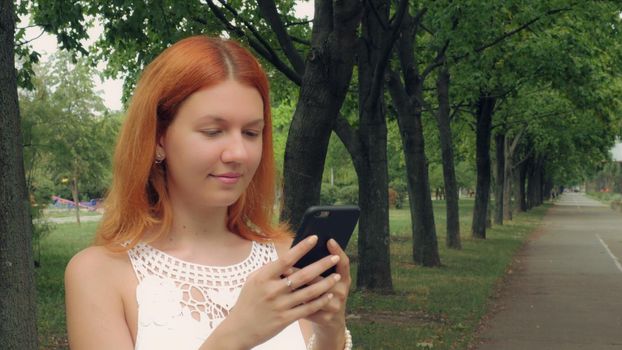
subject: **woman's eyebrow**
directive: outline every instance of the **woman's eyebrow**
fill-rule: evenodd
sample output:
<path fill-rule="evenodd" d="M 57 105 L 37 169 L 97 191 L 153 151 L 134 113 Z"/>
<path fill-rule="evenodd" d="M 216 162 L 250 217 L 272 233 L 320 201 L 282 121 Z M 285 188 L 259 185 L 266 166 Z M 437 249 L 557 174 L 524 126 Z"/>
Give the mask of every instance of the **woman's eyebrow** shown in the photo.
<path fill-rule="evenodd" d="M 226 118 L 221 116 L 215 115 L 204 115 L 197 120 L 200 122 L 204 122 L 206 121 L 225 124 L 229 122 L 230 121 Z M 245 126 L 261 126 L 265 123 L 263 117 L 262 117 L 255 119 L 245 124 Z"/>
<path fill-rule="evenodd" d="M 263 126 L 264 124 L 264 120 L 263 118 L 259 118 L 257 119 L 252 121 L 246 124 L 246 126 Z"/>
<path fill-rule="evenodd" d="M 203 115 L 197 120 L 201 122 L 206 121 L 210 121 L 220 123 L 225 123 L 227 122 L 226 118 L 216 115 Z"/>

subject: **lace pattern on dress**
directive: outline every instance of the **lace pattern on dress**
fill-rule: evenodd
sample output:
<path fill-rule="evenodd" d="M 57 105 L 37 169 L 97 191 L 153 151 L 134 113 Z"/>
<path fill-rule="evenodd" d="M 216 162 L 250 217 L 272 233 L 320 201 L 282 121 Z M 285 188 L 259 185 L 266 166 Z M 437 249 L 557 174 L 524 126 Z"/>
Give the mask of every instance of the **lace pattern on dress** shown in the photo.
<path fill-rule="evenodd" d="M 227 315 L 238 299 L 241 290 L 249 274 L 266 264 L 277 259 L 276 249 L 272 243 L 264 244 L 253 242 L 250 254 L 242 262 L 228 266 L 208 266 L 188 262 L 177 258 L 143 243 L 137 245 L 128 252 L 139 282 L 136 293 L 139 309 L 139 333 L 142 328 L 152 326 L 162 326 L 172 328 L 187 327 L 203 329 L 201 338 L 205 339 L 211 332 Z"/>

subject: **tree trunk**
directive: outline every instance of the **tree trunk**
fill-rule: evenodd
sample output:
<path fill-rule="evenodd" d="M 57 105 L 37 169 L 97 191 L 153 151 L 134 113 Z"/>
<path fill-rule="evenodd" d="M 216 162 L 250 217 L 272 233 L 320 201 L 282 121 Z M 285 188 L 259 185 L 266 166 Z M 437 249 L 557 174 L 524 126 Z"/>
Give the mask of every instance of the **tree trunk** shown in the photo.
<path fill-rule="evenodd" d="M 23 159 L 23 151 L 14 58 L 14 41 L 15 23 L 14 0 L 0 0 L 0 173 L 2 177 L 0 185 L 0 338 L 3 349 L 34 350 L 38 348 L 36 318 L 36 306 L 32 244 L 32 230 Z"/>
<path fill-rule="evenodd" d="M 398 116 L 398 123 L 404 151 L 405 158 L 413 237 L 413 261 L 423 266 L 432 267 L 441 265 L 433 213 L 432 201 L 428 177 L 428 165 L 426 157 L 422 123 L 421 118 L 423 109 L 421 104 L 424 99 L 423 92 L 424 81 L 417 68 L 417 61 L 413 55 L 414 51 L 413 33 L 415 22 L 424 14 L 420 12 L 415 19 L 407 13 L 404 19 L 398 51 L 399 58 L 405 85 L 402 85 L 400 77 L 392 71 L 388 77 L 388 85 Z"/>
<path fill-rule="evenodd" d="M 315 11 L 311 52 L 307 60 L 297 105 L 288 134 L 284 159 L 283 202 L 281 209 L 281 220 L 289 223 L 294 228 L 298 227 L 303 214 L 309 206 L 318 204 L 320 200 L 320 191 L 322 176 L 330 135 L 347 91 L 351 79 L 356 45 L 356 31 L 360 22 L 360 4 L 356 1 L 347 1 L 335 2 L 317 0 L 315 6 Z M 341 17 L 337 23 L 335 17 Z"/>
<path fill-rule="evenodd" d="M 413 261 L 417 264 L 424 266 L 432 267 L 441 265 L 433 213 L 432 202 L 428 176 L 428 164 L 425 155 L 425 149 L 421 119 L 421 106 L 416 103 L 417 98 L 405 98 L 405 93 L 397 86 L 396 79 L 400 78 L 393 75 L 390 84 L 394 102 L 398 111 L 398 122 L 404 151 L 407 173 L 407 178 L 413 237 Z M 418 90 L 414 93 L 422 98 L 423 84 L 415 84 Z"/>
<path fill-rule="evenodd" d="M 413 261 L 417 264 L 424 266 L 432 267 L 441 265 L 435 226 L 428 174 L 428 163 L 425 154 L 425 149 L 421 119 L 421 108 L 414 115 L 398 117 L 404 149 L 407 172 L 412 227 L 413 233 Z"/>
<path fill-rule="evenodd" d="M 528 165 L 527 161 L 523 161 L 519 166 L 518 177 L 518 198 L 519 204 L 517 208 L 519 212 L 524 212 L 528 210 L 527 200 L 526 195 L 526 183 L 527 179 Z"/>
<path fill-rule="evenodd" d="M 543 158 L 539 158 L 538 167 L 538 185 L 537 192 L 537 204 L 538 206 L 544 203 L 545 193 L 545 189 L 546 183 L 545 185 L 546 176 L 544 167 L 545 163 L 545 162 Z"/>
<path fill-rule="evenodd" d="M 486 215 L 486 229 L 492 228 L 492 214 L 494 207 L 494 205 L 493 196 L 489 194 L 488 205 Z M 494 180 L 490 182 L 492 184 Z"/>
<path fill-rule="evenodd" d="M 513 167 L 512 161 L 513 157 L 512 153 L 508 145 L 510 139 L 506 138 L 505 140 L 504 165 L 504 180 L 505 178 L 503 189 L 503 220 L 512 220 L 513 205 L 512 198 L 512 190 L 515 185 L 513 184 L 514 180 L 514 175 L 512 171 Z M 516 196 L 513 198 L 517 198 Z"/>
<path fill-rule="evenodd" d="M 361 209 L 361 214 L 359 224 L 358 251 L 359 260 L 356 285 L 360 289 L 383 291 L 389 291 L 393 290 L 391 275 L 388 188 L 388 171 L 386 149 L 386 127 L 384 115 L 377 110 L 364 110 L 361 116 L 370 122 L 368 126 L 360 129 L 362 151 L 360 157 L 356 157 L 354 161 L 358 176 L 359 192 L 359 205 Z"/>
<path fill-rule="evenodd" d="M 538 167 L 538 161 L 536 157 L 531 157 L 528 164 L 527 179 L 527 208 L 532 209 L 538 205 L 539 189 L 541 187 L 539 170 Z"/>
<path fill-rule="evenodd" d="M 387 138 L 387 129 L 383 93 L 374 92 L 378 77 L 377 67 L 381 65 L 383 41 L 387 38 L 378 17 L 388 22 L 390 3 L 376 0 L 366 2 L 363 11 L 361 40 L 369 45 L 358 45 L 358 71 L 359 91 L 358 95 L 359 119 L 358 137 L 360 148 L 359 156 L 353 158 L 357 171 L 359 187 L 359 204 L 361 208 L 361 220 L 359 226 L 359 237 L 358 246 L 359 260 L 367 263 L 359 264 L 356 283 L 358 288 L 388 291 L 392 290 L 390 262 L 390 243 L 388 189 Z"/>
<path fill-rule="evenodd" d="M 72 179 L 71 185 L 71 189 L 73 200 L 75 204 L 75 209 L 77 224 L 81 226 L 80 217 L 80 206 L 79 197 L 78 180 L 76 176 L 73 176 Z"/>
<path fill-rule="evenodd" d="M 553 185 L 553 181 L 551 177 L 546 175 L 544 185 L 544 189 L 543 196 L 545 200 L 551 200 L 551 194 L 554 186 Z"/>
<path fill-rule="evenodd" d="M 437 80 L 437 91 L 439 106 L 439 110 L 437 118 L 442 159 L 445 190 L 446 212 L 446 225 L 447 229 L 446 238 L 446 245 L 448 248 L 461 249 L 459 217 L 459 195 L 454 165 L 454 160 L 452 138 L 450 120 L 449 93 L 450 76 L 448 71 L 445 67 L 439 73 Z"/>
<path fill-rule="evenodd" d="M 495 198 L 495 204 L 494 223 L 498 225 L 503 225 L 504 209 L 504 205 L 505 171 L 505 140 L 506 138 L 504 133 L 500 133 L 495 136 L 496 164 Z"/>
<path fill-rule="evenodd" d="M 486 226 L 488 207 L 489 202 L 491 169 L 490 162 L 490 146 L 492 119 L 493 112 L 496 101 L 494 97 L 488 96 L 482 93 L 477 104 L 476 139 L 476 163 L 477 171 L 476 188 L 474 208 L 472 224 L 472 237 L 480 239 L 486 239 Z"/>
<path fill-rule="evenodd" d="M 389 23 L 390 3 L 382 0 L 372 0 L 365 3 L 362 21 L 361 43 L 358 47 L 359 115 L 358 132 L 343 118 L 338 119 L 335 130 L 350 153 L 358 176 L 359 190 L 359 204 L 361 208 L 361 218 L 359 224 L 358 250 L 359 260 L 356 284 L 358 288 L 385 291 L 393 290 L 391 277 L 388 184 L 387 141 L 387 131 L 384 100 L 383 96 L 384 72 L 388 64 L 396 34 L 407 8 L 408 1 L 401 1 L 392 26 L 385 28 L 383 23 Z"/>

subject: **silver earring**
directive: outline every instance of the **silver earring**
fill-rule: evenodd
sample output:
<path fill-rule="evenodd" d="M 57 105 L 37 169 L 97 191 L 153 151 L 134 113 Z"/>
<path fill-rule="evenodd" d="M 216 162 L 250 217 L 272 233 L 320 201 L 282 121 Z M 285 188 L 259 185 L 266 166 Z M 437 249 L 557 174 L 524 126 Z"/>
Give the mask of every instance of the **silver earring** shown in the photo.
<path fill-rule="evenodd" d="M 159 153 L 157 153 L 156 156 L 155 160 L 155 164 L 161 164 L 163 162 L 164 158 L 164 156 Z"/>

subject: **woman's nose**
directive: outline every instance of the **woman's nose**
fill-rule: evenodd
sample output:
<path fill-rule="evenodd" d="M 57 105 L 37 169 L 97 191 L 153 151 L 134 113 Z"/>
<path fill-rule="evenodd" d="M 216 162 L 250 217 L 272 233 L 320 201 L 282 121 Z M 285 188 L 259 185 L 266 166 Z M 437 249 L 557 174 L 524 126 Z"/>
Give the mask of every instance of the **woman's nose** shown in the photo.
<path fill-rule="evenodd" d="M 242 135 L 236 135 L 231 137 L 223 151 L 221 157 L 223 162 L 227 163 L 232 162 L 241 162 L 247 159 L 248 153 L 246 148 L 247 146 L 244 141 Z"/>

